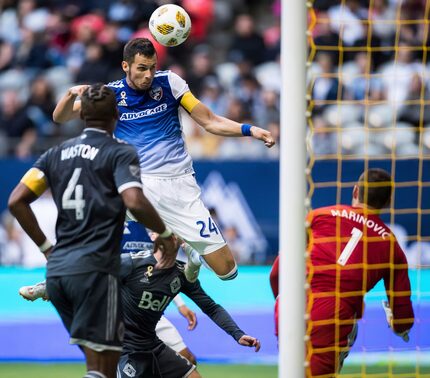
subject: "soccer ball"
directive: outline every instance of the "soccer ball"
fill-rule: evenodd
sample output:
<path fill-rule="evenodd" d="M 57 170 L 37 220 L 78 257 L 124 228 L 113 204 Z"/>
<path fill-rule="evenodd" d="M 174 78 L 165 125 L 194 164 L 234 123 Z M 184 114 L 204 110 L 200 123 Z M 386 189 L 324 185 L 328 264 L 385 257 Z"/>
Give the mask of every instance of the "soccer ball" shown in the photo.
<path fill-rule="evenodd" d="M 173 4 L 167 4 L 161 6 L 154 11 L 151 16 L 149 22 L 149 30 L 156 41 L 162 45 L 170 47 L 177 46 L 185 41 L 189 35 L 191 30 L 191 21 L 189 16 L 185 10 L 181 7 Z"/>

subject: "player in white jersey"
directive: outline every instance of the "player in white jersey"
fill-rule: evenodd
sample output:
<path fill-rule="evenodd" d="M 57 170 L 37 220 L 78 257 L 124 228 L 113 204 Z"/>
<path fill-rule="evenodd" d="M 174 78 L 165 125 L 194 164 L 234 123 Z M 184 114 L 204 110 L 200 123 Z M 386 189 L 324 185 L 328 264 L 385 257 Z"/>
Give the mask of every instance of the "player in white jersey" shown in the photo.
<path fill-rule="evenodd" d="M 184 80 L 171 71 L 156 71 L 157 57 L 153 44 L 147 38 L 138 38 L 128 42 L 124 49 L 122 66 L 126 77 L 108 85 L 116 92 L 119 115 L 115 136 L 128 142 L 136 147 L 139 156 L 144 192 L 167 225 L 192 248 L 185 248 L 189 257 L 186 272 L 187 280 L 196 281 L 201 259 L 195 252 L 199 253 L 214 272 L 224 281 L 237 277 L 237 266 L 232 253 L 200 197 L 201 192 L 196 182 L 191 158 L 186 149 L 183 138 L 179 107 L 183 107 L 197 123 L 207 131 L 217 135 L 234 137 L 249 136 L 260 140 L 268 147 L 272 147 L 275 142 L 270 132 L 259 127 L 239 123 L 217 115 L 193 96 Z M 55 122 L 62 123 L 80 116 L 80 101 L 75 101 L 87 86 L 81 85 L 73 87 L 61 98 L 54 111 L 53 116 Z"/>

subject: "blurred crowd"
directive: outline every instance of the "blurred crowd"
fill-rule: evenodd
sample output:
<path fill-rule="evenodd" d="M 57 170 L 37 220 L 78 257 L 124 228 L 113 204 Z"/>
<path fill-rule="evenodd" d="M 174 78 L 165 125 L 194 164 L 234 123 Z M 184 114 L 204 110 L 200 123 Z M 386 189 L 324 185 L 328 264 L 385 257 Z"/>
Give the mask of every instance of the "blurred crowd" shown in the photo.
<path fill-rule="evenodd" d="M 336 1 L 322 0 L 315 2 L 314 12 L 310 12 L 309 21 L 311 32 L 310 42 L 312 62 L 308 74 L 308 87 L 311 94 L 310 110 L 312 115 L 309 120 L 313 134 L 310 138 L 312 150 L 318 155 L 387 156 L 416 157 L 430 152 L 430 134 L 429 89 L 430 67 L 427 56 L 427 50 L 430 44 L 429 31 L 429 11 L 426 0 L 352 0 Z"/>
<path fill-rule="evenodd" d="M 79 133 L 82 125 L 78 120 L 59 126 L 52 122 L 51 114 L 58 98 L 73 84 L 112 81 L 123 77 L 121 66 L 123 46 L 130 38 L 140 36 L 151 37 L 146 23 L 154 9 L 165 3 L 176 2 L 188 11 L 193 22 L 192 35 L 183 45 L 171 49 L 158 45 L 159 69 L 171 69 L 187 80 L 193 93 L 217 113 L 240 122 L 256 124 L 270 130 L 279 142 L 280 110 L 280 0 L 76 0 L 0 0 L 0 156 L 15 156 L 21 159 L 32 158 L 59 141 Z M 427 52 L 429 41 L 429 11 L 426 7 L 426 0 L 314 0 L 309 15 L 310 64 L 308 72 L 308 88 L 310 96 L 310 146 L 316 155 L 386 155 L 414 156 L 430 152 L 430 125 Z M 231 139 L 214 136 L 203 131 L 184 115 L 184 130 L 189 150 L 195 158 L 256 159 L 278 159 L 279 145 L 270 150 L 249 138 Z"/>
<path fill-rule="evenodd" d="M 82 83 L 107 82 L 123 78 L 121 67 L 123 45 L 132 37 L 150 37 L 147 25 L 151 12 L 164 3 L 177 3 L 187 10 L 193 22 L 192 34 L 184 44 L 174 48 L 166 48 L 156 44 L 159 60 L 159 69 L 170 69 L 186 79 L 192 92 L 216 113 L 239 122 L 259 125 L 270 130 L 278 143 L 271 150 L 250 138 L 222 138 L 205 132 L 184 114 L 184 129 L 188 148 L 194 158 L 217 159 L 279 159 L 280 97 L 280 0 L 0 0 L 0 157 L 14 156 L 20 159 L 33 159 L 52 145 L 80 133 L 82 125 L 81 121 L 72 121 L 60 126 L 52 122 L 52 112 L 57 101 L 70 86 Z M 415 156 L 430 153 L 429 66 L 426 62 L 429 43 L 429 10 L 425 0 L 314 0 L 308 13 L 309 33 L 309 67 L 308 72 L 309 112 L 309 145 L 316 156 Z M 8 213 L 1 218 L 0 237 L 0 264 L 40 265 L 44 262 L 25 259 L 37 259 L 30 246 L 23 241 L 21 232 Z M 248 255 L 237 230 L 224 230 L 232 245 L 237 245 L 236 258 L 243 263 L 253 262 L 256 258 Z"/>
<path fill-rule="evenodd" d="M 193 93 L 217 113 L 240 122 L 255 124 L 270 129 L 275 136 L 279 136 L 279 55 L 280 49 L 279 0 L 184 0 L 180 1 L 164 0 L 73 0 L 0 0 L 0 156 L 15 156 L 21 159 L 33 158 L 59 141 L 79 133 L 82 126 L 80 120 L 59 126 L 52 122 L 52 112 L 58 99 L 73 84 L 114 81 L 124 77 L 121 67 L 123 45 L 132 37 L 150 37 L 147 25 L 151 13 L 163 3 L 177 3 L 187 10 L 192 20 L 192 33 L 186 43 L 173 49 L 157 45 L 160 69 L 170 69 L 186 79 Z M 195 158 L 278 158 L 278 147 L 270 150 L 249 138 L 225 139 L 205 133 L 185 115 L 184 130 L 190 151 Z"/>

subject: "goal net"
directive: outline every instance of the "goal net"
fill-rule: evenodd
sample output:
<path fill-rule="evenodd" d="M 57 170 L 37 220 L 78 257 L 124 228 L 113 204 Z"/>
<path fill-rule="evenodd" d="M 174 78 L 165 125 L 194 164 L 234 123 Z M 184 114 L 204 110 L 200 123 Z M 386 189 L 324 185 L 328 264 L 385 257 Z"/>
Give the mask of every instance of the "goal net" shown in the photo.
<path fill-rule="evenodd" d="M 350 204 L 354 185 L 362 172 L 370 168 L 382 168 L 389 172 L 394 182 L 391 205 L 382 211 L 381 218 L 391 228 L 407 257 L 415 320 L 408 343 L 394 334 L 388 326 L 381 302 L 388 299 L 382 281 L 365 295 L 364 316 L 358 323 L 358 336 L 341 371 L 341 376 L 360 377 L 430 377 L 430 107 L 430 66 L 428 61 L 430 1 L 412 0 L 338 0 L 308 2 L 308 39 L 309 53 L 307 83 L 308 113 L 308 196 L 311 209 L 339 204 Z M 339 327 L 340 320 L 335 318 L 332 323 Z"/>

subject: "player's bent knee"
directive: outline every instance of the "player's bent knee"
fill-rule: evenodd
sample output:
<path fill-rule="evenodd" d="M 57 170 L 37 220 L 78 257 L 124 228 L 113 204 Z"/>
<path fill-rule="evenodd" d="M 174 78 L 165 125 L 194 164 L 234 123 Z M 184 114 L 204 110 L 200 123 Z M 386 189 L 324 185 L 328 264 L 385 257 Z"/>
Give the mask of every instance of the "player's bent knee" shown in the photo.
<path fill-rule="evenodd" d="M 235 269 L 237 269 L 235 260 L 228 246 L 226 245 L 221 248 L 211 253 L 207 254 L 203 256 L 205 262 L 219 277 L 224 276 L 228 276 Z"/>
<path fill-rule="evenodd" d="M 231 280 L 235 279 L 238 275 L 238 268 L 236 264 L 235 263 L 233 269 L 228 272 L 227 274 L 223 275 L 221 275 L 217 274 L 217 275 L 220 279 L 225 281 L 230 280 Z"/>

